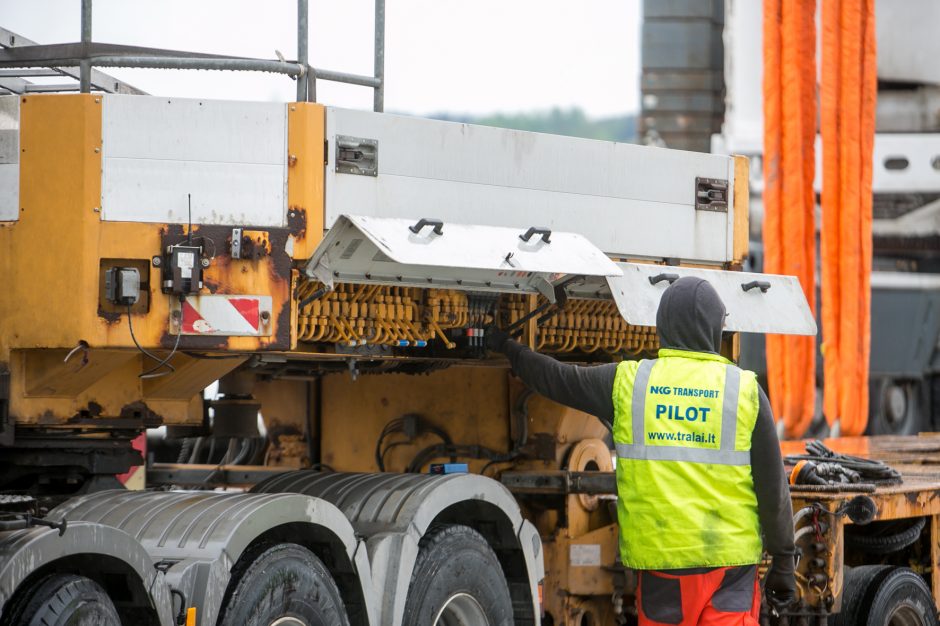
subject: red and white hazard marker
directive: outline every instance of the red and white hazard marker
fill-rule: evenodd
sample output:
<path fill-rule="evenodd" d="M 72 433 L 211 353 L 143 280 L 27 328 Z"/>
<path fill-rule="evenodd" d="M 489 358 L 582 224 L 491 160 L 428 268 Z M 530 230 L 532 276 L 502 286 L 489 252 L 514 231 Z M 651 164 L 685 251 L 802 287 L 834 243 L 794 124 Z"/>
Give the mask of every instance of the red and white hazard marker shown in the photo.
<path fill-rule="evenodd" d="M 271 296 L 237 295 L 201 295 L 187 297 L 181 306 L 181 334 L 186 335 L 219 336 L 267 336 L 271 335 L 272 301 Z"/>

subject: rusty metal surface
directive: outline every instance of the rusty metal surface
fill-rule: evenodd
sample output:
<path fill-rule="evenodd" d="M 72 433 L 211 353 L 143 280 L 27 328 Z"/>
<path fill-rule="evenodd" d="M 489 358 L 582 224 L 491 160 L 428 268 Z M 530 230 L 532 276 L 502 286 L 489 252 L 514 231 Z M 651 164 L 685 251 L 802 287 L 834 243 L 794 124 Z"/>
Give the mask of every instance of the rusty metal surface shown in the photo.
<path fill-rule="evenodd" d="M 898 485 L 877 486 L 874 492 L 866 494 L 875 503 L 875 522 L 930 516 L 926 538 L 930 549 L 930 581 L 935 601 L 940 600 L 940 576 L 934 575 L 940 562 L 940 543 L 937 520 L 940 513 L 940 434 L 925 433 L 917 436 L 850 437 L 824 440 L 825 445 L 836 452 L 884 462 L 900 471 L 904 482 Z M 798 569 L 798 581 L 805 606 L 831 613 L 840 610 L 845 566 L 872 562 L 873 556 L 855 552 L 844 540 L 844 527 L 853 523 L 846 517 L 838 514 L 841 508 L 860 492 L 850 490 L 826 493 L 812 492 L 795 486 L 790 489 L 796 519 L 797 543 L 804 555 Z M 799 441 L 782 442 L 782 450 L 785 455 L 802 453 L 804 443 Z M 818 514 L 809 512 L 814 506 L 820 510 Z"/>
<path fill-rule="evenodd" d="M 933 433 L 916 436 L 849 437 L 824 440 L 825 445 L 837 452 L 885 462 L 901 472 L 904 481 L 899 485 L 878 486 L 872 496 L 878 507 L 878 519 L 891 519 L 940 513 L 940 435 Z M 813 493 L 805 492 L 794 486 L 791 490 L 795 501 L 841 502 L 857 494 L 857 492 Z M 803 453 L 803 443 L 798 441 L 788 441 L 781 444 L 783 455 Z"/>

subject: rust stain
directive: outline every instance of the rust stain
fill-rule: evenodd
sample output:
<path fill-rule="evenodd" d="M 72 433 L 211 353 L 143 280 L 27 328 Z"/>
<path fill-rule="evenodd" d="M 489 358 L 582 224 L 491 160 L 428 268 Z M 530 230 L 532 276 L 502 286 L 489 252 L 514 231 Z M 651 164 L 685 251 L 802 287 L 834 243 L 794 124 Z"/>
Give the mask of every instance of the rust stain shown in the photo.
<path fill-rule="evenodd" d="M 105 311 L 99 305 L 98 312 L 98 316 L 103 319 L 110 326 L 119 323 L 123 317 L 123 313 Z"/>
<path fill-rule="evenodd" d="M 287 251 L 287 244 L 290 234 L 287 228 L 254 229 L 242 226 L 242 259 L 231 258 L 231 238 L 235 227 L 215 225 L 193 225 L 192 245 L 201 246 L 210 263 L 203 271 L 203 288 L 211 294 L 238 295 L 270 295 L 273 300 L 274 323 L 271 336 L 254 338 L 258 345 L 248 348 L 244 337 L 206 336 L 185 335 L 179 341 L 179 350 L 232 350 L 232 346 L 253 350 L 290 350 L 291 332 L 291 276 L 293 262 Z M 170 225 L 161 231 L 161 249 L 189 241 L 185 225 Z M 160 338 L 160 346 L 169 350 L 176 344 L 177 337 L 166 330 Z"/>
<path fill-rule="evenodd" d="M 287 224 L 287 228 L 289 233 L 298 239 L 304 239 L 306 235 L 307 216 L 304 208 L 293 205 L 289 207 Z"/>
<path fill-rule="evenodd" d="M 122 407 L 118 417 L 130 419 L 141 419 L 145 428 L 152 428 L 160 426 L 164 423 L 164 418 L 150 409 L 144 401 L 134 401 Z"/>

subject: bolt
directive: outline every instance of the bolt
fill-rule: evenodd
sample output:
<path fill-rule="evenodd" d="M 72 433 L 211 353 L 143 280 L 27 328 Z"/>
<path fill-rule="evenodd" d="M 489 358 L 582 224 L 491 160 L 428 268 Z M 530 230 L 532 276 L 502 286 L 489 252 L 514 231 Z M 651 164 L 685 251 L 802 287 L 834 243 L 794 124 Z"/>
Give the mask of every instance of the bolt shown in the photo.
<path fill-rule="evenodd" d="M 93 149 L 95 153 L 100 153 L 101 151 L 101 149 L 97 147 Z"/>
<path fill-rule="evenodd" d="M 97 213 L 101 212 L 100 211 L 100 207 L 93 207 L 93 211 Z"/>
<path fill-rule="evenodd" d="M 260 315 L 262 322 L 266 324 L 270 321 L 270 312 L 268 311 L 262 311 Z"/>
<path fill-rule="evenodd" d="M 204 268 L 208 268 L 210 264 L 210 259 L 206 258 L 202 258 L 201 261 L 201 266 Z"/>
<path fill-rule="evenodd" d="M 296 165 L 298 159 L 296 155 L 291 154 L 288 158 L 288 165 L 292 167 Z"/>
<path fill-rule="evenodd" d="M 158 256 L 154 256 L 153 258 L 152 256 L 152 265 L 155 267 L 160 267 L 162 263 L 162 259 Z"/>

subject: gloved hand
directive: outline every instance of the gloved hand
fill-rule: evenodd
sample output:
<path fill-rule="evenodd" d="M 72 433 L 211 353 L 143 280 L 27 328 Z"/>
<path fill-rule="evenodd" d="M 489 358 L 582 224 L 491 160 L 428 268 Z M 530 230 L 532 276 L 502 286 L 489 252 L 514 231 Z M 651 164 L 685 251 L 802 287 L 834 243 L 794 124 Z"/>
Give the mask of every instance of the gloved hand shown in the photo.
<path fill-rule="evenodd" d="M 764 589 L 767 600 L 773 610 L 778 614 L 782 613 L 797 601 L 796 579 L 794 573 L 796 563 L 793 556 L 785 554 L 772 557 L 771 565 L 765 576 Z"/>
<path fill-rule="evenodd" d="M 489 324 L 484 330 L 484 339 L 487 350 L 498 352 L 504 352 L 507 341 L 510 339 L 509 333 L 499 328 L 494 324 Z"/>

